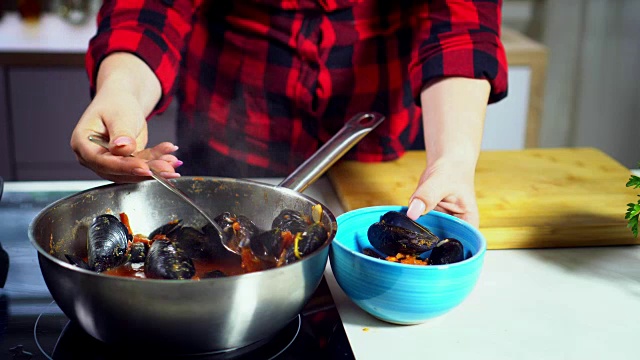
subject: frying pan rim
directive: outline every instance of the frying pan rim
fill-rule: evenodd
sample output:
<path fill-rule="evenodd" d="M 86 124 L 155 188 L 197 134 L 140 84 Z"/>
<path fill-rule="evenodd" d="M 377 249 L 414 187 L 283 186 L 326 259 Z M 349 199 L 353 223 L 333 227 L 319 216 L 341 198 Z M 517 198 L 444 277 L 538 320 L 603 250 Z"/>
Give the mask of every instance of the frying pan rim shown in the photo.
<path fill-rule="evenodd" d="M 91 192 L 108 190 L 112 188 L 135 188 L 146 182 L 157 182 L 154 180 L 146 180 L 136 183 L 110 183 L 80 191 L 57 200 L 44 207 L 31 221 L 28 228 L 29 243 L 37 250 L 39 256 L 43 256 L 57 265 L 67 269 L 91 276 L 95 276 L 118 281 L 142 281 L 149 284 L 167 284 L 165 286 L 191 284 L 196 284 L 204 282 L 221 282 L 234 280 L 241 276 L 246 279 L 258 276 L 263 273 L 285 271 L 287 267 L 296 265 L 298 261 L 282 267 L 272 268 L 255 272 L 228 276 L 221 278 L 208 278 L 196 280 L 190 279 L 175 280 L 126 277 L 110 275 L 80 268 L 59 259 L 50 254 L 41 247 L 35 239 L 35 224 L 50 210 L 70 199 L 83 196 Z M 259 188 L 264 188 L 270 191 L 284 191 L 291 195 L 323 206 L 323 212 L 327 213 L 333 228 L 328 239 L 310 255 L 306 256 L 303 260 L 310 259 L 319 256 L 325 248 L 330 246 L 337 232 L 337 220 L 332 211 L 323 203 L 311 197 L 286 187 L 266 183 L 255 180 L 223 177 L 201 176 L 184 176 L 170 181 L 182 182 L 206 180 L 207 181 L 217 181 L 239 183 Z M 328 250 L 326 260 L 328 262 Z"/>

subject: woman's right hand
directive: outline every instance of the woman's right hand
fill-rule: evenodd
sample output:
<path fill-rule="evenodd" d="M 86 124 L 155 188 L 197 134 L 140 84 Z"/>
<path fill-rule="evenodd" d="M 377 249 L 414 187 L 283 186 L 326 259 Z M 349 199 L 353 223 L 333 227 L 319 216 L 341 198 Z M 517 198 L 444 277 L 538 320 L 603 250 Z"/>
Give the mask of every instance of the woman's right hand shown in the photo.
<path fill-rule="evenodd" d="M 134 55 L 123 53 L 114 53 L 103 60 L 99 71 L 95 96 L 81 117 L 73 131 L 70 144 L 80 164 L 90 169 L 102 178 L 116 182 L 136 182 L 144 180 L 151 176 L 150 167 L 167 178 L 175 178 L 180 176 L 174 169 L 183 164 L 172 154 L 178 147 L 169 142 L 163 142 L 151 148 L 146 148 L 148 137 L 146 118 L 158 101 L 161 91 L 159 82 L 147 65 Z M 88 137 L 97 134 L 109 140 L 109 150 L 91 142 Z"/>

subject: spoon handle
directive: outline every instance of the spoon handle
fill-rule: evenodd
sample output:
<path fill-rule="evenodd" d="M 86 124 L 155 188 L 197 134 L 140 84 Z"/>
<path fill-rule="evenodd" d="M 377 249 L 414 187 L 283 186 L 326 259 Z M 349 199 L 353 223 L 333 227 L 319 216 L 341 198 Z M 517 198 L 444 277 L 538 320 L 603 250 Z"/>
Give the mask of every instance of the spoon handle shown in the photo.
<path fill-rule="evenodd" d="M 219 225 L 212 219 L 210 218 L 208 214 L 197 205 L 185 194 L 178 188 L 172 183 L 158 173 L 150 167 L 151 172 L 154 179 L 158 181 L 169 190 L 189 204 L 203 216 L 206 220 L 212 224 L 222 237 L 223 232 Z M 90 135 L 89 140 L 99 145 L 108 150 L 108 143 L 101 137 L 97 135 Z M 132 153 L 129 157 L 135 157 Z"/>

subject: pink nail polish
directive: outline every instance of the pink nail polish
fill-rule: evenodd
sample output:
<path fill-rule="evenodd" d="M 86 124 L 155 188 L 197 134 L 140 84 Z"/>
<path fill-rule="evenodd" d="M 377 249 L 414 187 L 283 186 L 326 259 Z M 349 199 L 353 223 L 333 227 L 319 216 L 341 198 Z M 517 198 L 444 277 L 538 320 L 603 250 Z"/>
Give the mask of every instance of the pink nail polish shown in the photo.
<path fill-rule="evenodd" d="M 131 172 L 135 175 L 138 176 L 152 176 L 152 175 L 151 171 L 142 169 L 143 168 L 136 168 Z"/>
<path fill-rule="evenodd" d="M 160 175 L 164 177 L 169 179 L 176 178 L 180 177 L 181 175 L 178 173 L 165 172 L 161 172 Z"/>
<path fill-rule="evenodd" d="M 175 168 L 182 166 L 184 164 L 183 161 L 178 160 L 178 161 L 175 162 L 174 167 Z"/>
<path fill-rule="evenodd" d="M 417 198 L 414 198 L 411 202 L 408 208 L 407 212 L 407 216 L 410 218 L 415 220 L 423 214 L 426 208 L 426 206 L 423 201 Z"/>
<path fill-rule="evenodd" d="M 114 140 L 114 144 L 117 146 L 123 146 L 130 145 L 132 144 L 131 139 L 130 139 L 126 137 L 120 137 Z"/>

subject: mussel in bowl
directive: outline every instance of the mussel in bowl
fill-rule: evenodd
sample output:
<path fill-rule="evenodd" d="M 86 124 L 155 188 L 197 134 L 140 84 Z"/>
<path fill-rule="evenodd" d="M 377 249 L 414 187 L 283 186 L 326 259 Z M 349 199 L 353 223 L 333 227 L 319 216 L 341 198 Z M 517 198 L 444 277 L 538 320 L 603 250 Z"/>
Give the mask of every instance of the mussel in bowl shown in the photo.
<path fill-rule="evenodd" d="M 406 216 L 406 214 L 398 211 L 389 211 L 382 215 L 378 221 L 370 225 L 367 232 L 367 237 L 372 248 L 366 248 L 362 251 L 365 255 L 394 262 L 418 265 L 441 265 L 454 263 L 464 260 L 464 249 L 462 244 L 459 240 L 451 238 L 442 239 L 435 235 L 431 230 Z"/>

